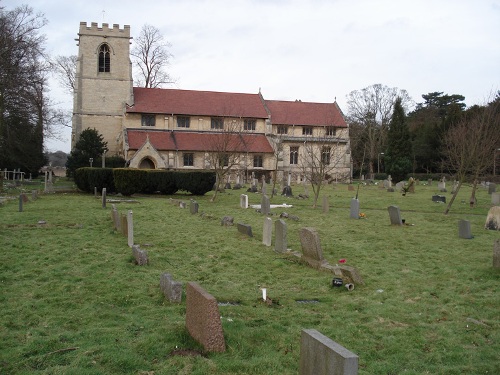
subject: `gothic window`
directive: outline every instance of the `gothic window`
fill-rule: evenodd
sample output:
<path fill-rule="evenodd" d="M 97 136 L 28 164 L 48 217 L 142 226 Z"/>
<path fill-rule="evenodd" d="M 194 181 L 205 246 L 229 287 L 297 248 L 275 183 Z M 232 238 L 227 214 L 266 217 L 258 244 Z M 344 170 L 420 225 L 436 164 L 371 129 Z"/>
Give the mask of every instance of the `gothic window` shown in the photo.
<path fill-rule="evenodd" d="M 155 125 L 155 115 L 147 114 L 142 114 L 141 117 L 141 126 L 150 126 L 154 127 Z"/>
<path fill-rule="evenodd" d="M 298 155 L 299 147 L 290 147 L 290 163 L 291 165 L 295 165 L 298 164 Z"/>
<path fill-rule="evenodd" d="M 110 49 L 108 45 L 106 44 L 102 44 L 99 50 L 99 59 L 98 63 L 99 67 L 99 72 L 110 72 Z"/>

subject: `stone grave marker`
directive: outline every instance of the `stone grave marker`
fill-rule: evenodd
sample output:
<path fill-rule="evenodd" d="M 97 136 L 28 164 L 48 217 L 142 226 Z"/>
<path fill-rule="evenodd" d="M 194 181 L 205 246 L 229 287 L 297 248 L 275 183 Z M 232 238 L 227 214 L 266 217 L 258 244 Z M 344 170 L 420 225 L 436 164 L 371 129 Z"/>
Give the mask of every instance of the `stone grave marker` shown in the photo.
<path fill-rule="evenodd" d="M 197 214 L 199 209 L 199 203 L 193 200 L 190 203 L 190 213 L 193 214 Z"/>
<path fill-rule="evenodd" d="M 500 205 L 500 193 L 494 192 L 491 195 L 491 204 L 494 205 Z"/>
<path fill-rule="evenodd" d="M 133 222 L 133 214 L 131 210 L 129 210 L 127 216 L 127 232 L 128 246 L 131 247 L 134 245 L 134 241 Z"/>
<path fill-rule="evenodd" d="M 328 213 L 329 211 L 329 203 L 328 196 L 323 196 L 322 207 L 323 213 Z"/>
<path fill-rule="evenodd" d="M 359 357 L 354 353 L 322 334 L 318 331 L 313 329 L 303 329 L 301 333 L 300 358 L 299 375 L 358 375 L 358 365 Z"/>
<path fill-rule="evenodd" d="M 302 252 L 303 252 L 302 259 L 304 261 L 313 267 L 319 269 L 327 263 L 323 256 L 319 235 L 315 229 L 306 227 L 307 228 L 301 228 L 299 232 L 299 236 L 301 244 Z"/>
<path fill-rule="evenodd" d="M 203 346 L 205 351 L 210 352 L 226 352 L 224 336 L 217 300 L 200 286 L 194 282 L 188 282 L 186 289 L 186 327 L 190 335 Z"/>
<path fill-rule="evenodd" d="M 106 188 L 103 188 L 102 191 L 102 197 L 101 195 L 102 203 L 102 208 L 106 209 Z"/>
<path fill-rule="evenodd" d="M 165 296 L 170 302 L 179 303 L 182 301 L 182 282 L 174 281 L 171 274 L 167 273 L 163 273 L 160 277 L 160 288 Z"/>
<path fill-rule="evenodd" d="M 263 241 L 262 239 L 263 244 L 267 246 L 271 246 L 272 244 L 272 225 L 273 227 L 272 219 L 268 217 L 264 217 L 263 230 Z"/>
<path fill-rule="evenodd" d="M 287 227 L 286 222 L 281 219 L 275 221 L 275 251 L 279 253 L 285 253 L 287 250 Z"/>
<path fill-rule="evenodd" d="M 132 247 L 132 251 L 135 261 L 136 264 L 140 266 L 149 264 L 147 251 L 140 249 L 139 245 L 133 245 Z"/>
<path fill-rule="evenodd" d="M 491 182 L 490 181 L 488 188 L 488 194 L 491 194 L 496 192 L 496 184 Z"/>
<path fill-rule="evenodd" d="M 250 237 L 253 237 L 252 229 L 250 225 L 242 223 L 238 223 L 237 226 L 239 232 Z"/>
<path fill-rule="evenodd" d="M 224 216 L 221 220 L 221 226 L 233 226 L 234 222 L 234 218 L 230 216 Z"/>
<path fill-rule="evenodd" d="M 248 207 L 248 195 L 244 194 L 241 194 L 240 197 L 240 208 L 247 209 Z"/>
<path fill-rule="evenodd" d="M 428 185 L 431 186 L 432 184 L 432 179 L 428 179 Z"/>
<path fill-rule="evenodd" d="M 127 215 L 123 213 L 122 212 L 120 216 L 120 220 L 121 224 L 120 225 L 122 234 L 124 237 L 128 237 L 128 224 Z"/>
<path fill-rule="evenodd" d="M 495 240 L 494 239 L 493 254 L 493 267 L 497 269 L 500 269 L 500 238 Z"/>
<path fill-rule="evenodd" d="M 500 206 L 494 206 L 489 209 L 486 220 L 485 225 L 485 229 L 494 230 L 500 230 Z"/>
<path fill-rule="evenodd" d="M 405 185 L 405 181 L 402 181 L 398 182 L 395 186 L 396 190 L 401 191 Z"/>
<path fill-rule="evenodd" d="M 459 238 L 468 239 L 472 239 L 473 237 L 471 233 L 471 226 L 470 221 L 466 220 L 459 220 L 458 225 L 459 234 Z"/>
<path fill-rule="evenodd" d="M 391 205 L 391 206 L 388 207 L 388 209 L 391 225 L 399 225 L 399 226 L 403 225 L 399 207 Z"/>
<path fill-rule="evenodd" d="M 445 181 L 439 181 L 438 184 L 438 189 L 440 192 L 444 192 L 448 191 L 446 189 L 446 185 Z"/>
<path fill-rule="evenodd" d="M 442 202 L 442 203 L 446 203 L 446 197 L 441 195 L 433 195 L 432 197 L 432 201 L 437 203 Z"/>
<path fill-rule="evenodd" d="M 359 219 L 359 200 L 355 198 L 353 198 L 351 199 L 350 208 L 350 218 L 353 219 Z"/>
<path fill-rule="evenodd" d="M 261 213 L 264 215 L 269 215 L 271 211 L 270 208 L 270 200 L 268 196 L 266 195 L 262 195 L 261 204 Z"/>
<path fill-rule="evenodd" d="M 97 187 L 94 187 L 94 196 L 97 200 L 98 198 Z"/>

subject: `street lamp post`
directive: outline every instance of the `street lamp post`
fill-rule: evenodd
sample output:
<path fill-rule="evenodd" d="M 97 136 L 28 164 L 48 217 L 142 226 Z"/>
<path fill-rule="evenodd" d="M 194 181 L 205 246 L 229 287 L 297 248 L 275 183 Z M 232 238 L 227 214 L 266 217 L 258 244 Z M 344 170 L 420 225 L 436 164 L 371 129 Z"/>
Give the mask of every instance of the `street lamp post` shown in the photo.
<path fill-rule="evenodd" d="M 89 158 L 90 167 L 92 167 L 93 159 L 94 158 Z"/>
<path fill-rule="evenodd" d="M 378 162 L 377 173 L 380 173 L 380 155 L 384 155 L 384 153 L 379 153 L 378 156 Z"/>

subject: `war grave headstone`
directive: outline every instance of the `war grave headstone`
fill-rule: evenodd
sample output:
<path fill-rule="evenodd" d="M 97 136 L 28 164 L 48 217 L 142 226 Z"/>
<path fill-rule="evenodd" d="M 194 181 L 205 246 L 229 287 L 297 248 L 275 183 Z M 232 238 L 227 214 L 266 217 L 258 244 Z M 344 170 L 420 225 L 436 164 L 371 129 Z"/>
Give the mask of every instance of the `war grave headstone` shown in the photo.
<path fill-rule="evenodd" d="M 133 245 L 132 248 L 132 253 L 134 257 L 135 261 L 136 264 L 140 266 L 149 264 L 147 251 L 140 249 L 140 245 Z"/>
<path fill-rule="evenodd" d="M 275 251 L 279 253 L 285 253 L 287 250 L 287 226 L 286 222 L 281 219 L 275 221 Z"/>
<path fill-rule="evenodd" d="M 493 267 L 497 269 L 500 269 L 500 238 L 495 240 L 494 239 L 493 252 Z"/>
<path fill-rule="evenodd" d="M 271 246 L 272 244 L 272 225 L 273 227 L 272 219 L 268 217 L 264 217 L 263 230 L 263 241 L 262 239 L 263 244 L 267 246 Z"/>
<path fill-rule="evenodd" d="M 244 194 L 241 194 L 240 197 L 240 208 L 247 209 L 248 207 L 248 195 Z"/>
<path fill-rule="evenodd" d="M 351 199 L 350 208 L 350 218 L 353 219 L 359 219 L 359 200 L 355 198 L 353 198 Z"/>
<path fill-rule="evenodd" d="M 250 225 L 242 223 L 238 223 L 237 226 L 238 232 L 248 236 L 249 237 L 253 237 L 252 229 Z"/>
<path fill-rule="evenodd" d="M 358 365 L 359 357 L 354 353 L 322 334 L 318 331 L 313 329 L 303 329 L 301 332 L 301 338 L 299 368 L 299 375 L 358 375 Z"/>
<path fill-rule="evenodd" d="M 190 335 L 203 346 L 205 351 L 210 352 L 225 352 L 225 341 L 217 300 L 200 286 L 194 282 L 188 282 L 186 289 L 186 327 Z"/>
<path fill-rule="evenodd" d="M 458 224 L 459 238 L 468 239 L 472 239 L 473 237 L 471 233 L 471 226 L 470 221 L 466 220 L 459 220 Z"/>
<path fill-rule="evenodd" d="M 485 225 L 485 229 L 494 230 L 500 230 L 500 206 L 494 206 L 489 209 L 486 220 Z"/>
<path fill-rule="evenodd" d="M 190 203 L 190 213 L 193 214 L 197 214 L 199 209 L 199 203 L 193 200 Z"/>
<path fill-rule="evenodd" d="M 488 188 L 488 194 L 492 194 L 492 193 L 496 192 L 496 184 L 491 182 L 490 181 Z"/>
<path fill-rule="evenodd" d="M 402 226 L 403 224 L 399 207 L 391 205 L 391 206 L 388 207 L 388 209 L 391 225 L 393 225 Z"/>
<path fill-rule="evenodd" d="M 173 280 L 172 275 L 168 273 L 163 273 L 160 277 L 160 288 L 164 295 L 170 302 L 179 303 L 182 301 L 182 289 L 183 283 Z"/>

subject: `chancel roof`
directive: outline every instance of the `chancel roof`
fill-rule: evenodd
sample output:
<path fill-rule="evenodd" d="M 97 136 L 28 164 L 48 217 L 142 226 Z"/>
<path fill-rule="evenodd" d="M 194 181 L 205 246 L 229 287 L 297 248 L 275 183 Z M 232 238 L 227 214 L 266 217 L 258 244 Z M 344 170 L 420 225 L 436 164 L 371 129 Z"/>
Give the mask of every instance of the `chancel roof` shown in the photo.
<path fill-rule="evenodd" d="M 340 109 L 336 103 L 319 103 L 296 101 L 288 101 L 266 100 L 266 104 L 271 114 L 271 122 L 276 125 L 295 125 L 318 126 L 324 126 L 347 127 L 347 124 L 344 119 Z"/>

